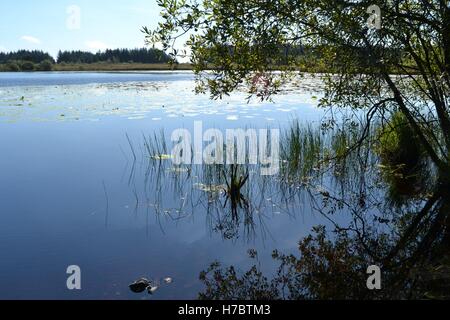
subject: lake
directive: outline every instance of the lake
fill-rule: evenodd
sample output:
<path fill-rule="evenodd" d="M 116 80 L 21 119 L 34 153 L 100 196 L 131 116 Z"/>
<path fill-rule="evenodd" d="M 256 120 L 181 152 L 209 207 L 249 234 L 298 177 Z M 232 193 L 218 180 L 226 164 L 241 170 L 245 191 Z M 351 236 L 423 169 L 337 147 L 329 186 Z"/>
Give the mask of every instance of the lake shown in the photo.
<path fill-rule="evenodd" d="M 167 138 L 177 128 L 192 130 L 196 121 L 202 121 L 203 127 L 223 130 L 235 128 L 285 128 L 295 119 L 304 123 L 319 124 L 325 113 L 317 107 L 317 80 L 308 77 L 298 86 L 268 102 L 246 101 L 246 92 L 238 92 L 220 101 L 211 101 L 207 95 L 194 95 L 194 76 L 186 72 L 83 73 L 0 73 L 0 286 L 0 299 L 195 299 L 203 289 L 198 275 L 216 260 L 246 271 L 252 264 L 247 254 L 250 249 L 258 250 L 262 270 L 270 274 L 274 269 L 271 253 L 275 249 L 288 253 L 297 251 L 298 241 L 309 233 L 313 226 L 327 223 L 326 219 L 312 210 L 308 201 L 300 195 L 287 199 L 272 180 L 263 178 L 253 171 L 246 192 L 252 212 L 236 212 L 241 218 L 231 215 L 221 190 L 212 190 L 214 175 L 201 166 L 194 169 L 175 168 L 166 160 L 155 161 L 145 150 L 146 142 L 164 131 Z M 128 287 L 130 283 L 143 277 L 159 281 L 160 287 L 153 295 L 132 293 Z M 82 291 L 68 291 L 66 268 L 71 265 L 79 265 L 82 272 Z M 162 279 L 172 277 L 172 283 L 166 284 Z"/>

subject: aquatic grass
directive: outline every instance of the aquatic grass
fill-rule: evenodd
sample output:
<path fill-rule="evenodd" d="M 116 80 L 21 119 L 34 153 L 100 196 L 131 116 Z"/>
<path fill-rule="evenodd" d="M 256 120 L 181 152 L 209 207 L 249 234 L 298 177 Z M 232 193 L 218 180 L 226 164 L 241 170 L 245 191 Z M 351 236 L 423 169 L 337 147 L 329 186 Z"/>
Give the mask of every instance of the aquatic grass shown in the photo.
<path fill-rule="evenodd" d="M 144 146 L 146 153 L 147 158 L 154 160 L 161 161 L 168 160 L 172 158 L 172 156 L 168 154 L 168 150 L 166 140 L 164 129 L 161 129 L 158 135 L 156 132 L 153 136 L 146 137 L 143 133 Z"/>
<path fill-rule="evenodd" d="M 227 186 L 226 193 L 230 198 L 234 199 L 238 199 L 242 197 L 241 189 L 247 182 L 249 178 L 248 168 L 240 169 L 243 167 L 236 165 L 231 165 L 229 172 L 229 178 L 225 181 Z M 224 175 L 228 174 L 224 172 Z"/>
<path fill-rule="evenodd" d="M 377 133 L 379 142 L 376 146 L 375 150 L 381 158 L 383 163 L 395 165 L 408 165 L 409 167 L 416 166 L 420 160 L 423 151 L 417 137 L 408 122 L 405 116 L 399 112 L 395 112 L 387 124 L 379 128 Z"/>
<path fill-rule="evenodd" d="M 320 129 L 312 126 L 311 124 L 303 125 L 297 120 L 294 120 L 290 126 L 281 136 L 280 148 L 282 160 L 281 166 L 282 170 L 281 171 L 282 177 L 288 181 L 305 180 L 316 171 L 319 165 L 323 155 L 324 143 Z"/>
<path fill-rule="evenodd" d="M 331 128 L 327 128 L 309 123 L 305 125 L 296 119 L 283 132 L 280 146 L 282 158 L 280 177 L 280 190 L 293 196 L 302 190 L 319 186 L 326 185 L 335 190 L 344 190 L 346 184 L 356 183 L 358 179 L 367 175 L 371 168 L 375 168 L 380 161 L 378 156 L 373 151 L 373 142 L 375 138 L 370 130 L 366 130 L 364 123 L 350 123 L 344 122 Z"/>
<path fill-rule="evenodd" d="M 416 135 L 403 114 L 396 111 L 385 125 L 378 128 L 377 133 L 377 141 L 374 150 L 381 160 L 379 167 L 381 170 L 383 179 L 388 184 L 388 193 L 393 204 L 398 205 L 402 205 L 406 199 L 420 197 L 424 194 L 430 192 L 428 186 L 436 184 L 432 177 L 438 174 L 432 172 L 432 166 L 423 149 Z"/>
<path fill-rule="evenodd" d="M 358 176 L 364 164 L 360 162 L 362 158 L 369 160 L 372 153 L 370 150 L 370 141 L 361 141 L 361 138 L 364 133 L 362 127 L 358 125 L 359 126 L 343 126 L 328 133 L 329 142 L 326 149 L 326 157 L 324 160 L 332 169 L 333 177 L 339 181 L 343 178 L 353 175 Z M 362 157 L 363 153 L 367 155 L 367 157 Z"/>
<path fill-rule="evenodd" d="M 147 209 L 151 199 L 152 207 L 159 218 L 181 219 L 192 217 L 200 208 L 204 208 L 207 214 L 206 218 L 211 231 L 217 232 L 227 239 L 237 239 L 242 231 L 249 240 L 255 233 L 255 229 L 259 227 L 266 237 L 265 220 L 270 213 L 296 216 L 300 208 L 305 208 L 308 204 L 312 209 L 315 203 L 311 201 L 310 196 L 321 200 L 326 193 L 317 194 L 317 190 L 327 190 L 331 196 L 342 196 L 338 192 L 344 192 L 347 185 L 351 187 L 366 175 L 363 163 L 357 158 L 359 154 L 353 146 L 359 139 L 361 131 L 358 127 L 347 130 L 336 130 L 325 130 L 319 125 L 302 123 L 296 119 L 289 127 L 281 128 L 280 154 L 281 158 L 281 170 L 279 175 L 264 177 L 259 175 L 260 164 L 255 165 L 248 163 L 238 165 L 212 164 L 173 166 L 171 161 L 164 161 L 167 148 L 164 129 L 148 135 L 143 135 L 143 153 L 148 167 L 145 179 L 147 200 L 144 204 Z M 167 193 L 174 195 L 170 200 L 164 199 Z M 342 173 L 333 177 L 333 173 L 338 171 Z M 360 151 L 365 151 L 367 147 L 363 145 Z M 361 196 L 361 204 L 367 199 Z M 372 166 L 372 171 L 376 171 L 376 166 Z"/>
<path fill-rule="evenodd" d="M 136 153 L 134 147 L 128 134 L 126 134 L 126 137 L 131 151 L 133 156 L 134 161 L 138 160 L 137 159 Z"/>

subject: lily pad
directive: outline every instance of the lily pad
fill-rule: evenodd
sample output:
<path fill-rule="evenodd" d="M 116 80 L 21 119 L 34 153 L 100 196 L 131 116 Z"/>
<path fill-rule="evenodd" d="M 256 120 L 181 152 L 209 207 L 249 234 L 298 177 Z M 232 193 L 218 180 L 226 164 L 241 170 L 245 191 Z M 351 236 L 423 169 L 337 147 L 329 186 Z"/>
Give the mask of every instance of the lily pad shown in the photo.
<path fill-rule="evenodd" d="M 163 160 L 169 160 L 173 158 L 173 156 L 171 155 L 166 154 L 162 154 L 160 155 L 156 155 L 151 157 L 151 159 L 156 160 L 162 161 Z"/>
<path fill-rule="evenodd" d="M 208 185 L 200 183 L 197 183 L 193 185 L 194 188 L 201 191 L 209 193 L 218 193 L 225 192 L 226 188 L 226 186 L 224 185 Z"/>
<path fill-rule="evenodd" d="M 177 167 L 173 167 L 166 170 L 169 171 L 167 172 L 179 174 L 184 173 L 190 172 L 188 168 Z"/>

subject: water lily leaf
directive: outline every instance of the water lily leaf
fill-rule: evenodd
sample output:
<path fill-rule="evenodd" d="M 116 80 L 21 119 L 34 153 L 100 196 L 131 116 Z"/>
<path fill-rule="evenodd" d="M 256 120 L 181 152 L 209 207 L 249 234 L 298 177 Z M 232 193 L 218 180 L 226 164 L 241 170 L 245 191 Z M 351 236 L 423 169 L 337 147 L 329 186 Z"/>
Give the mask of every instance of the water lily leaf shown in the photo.
<path fill-rule="evenodd" d="M 218 193 L 225 192 L 226 188 L 226 186 L 224 185 L 206 185 L 201 183 L 197 183 L 193 185 L 194 188 L 201 191 L 209 193 Z"/>
<path fill-rule="evenodd" d="M 173 156 L 171 155 L 166 154 L 162 154 L 160 155 L 156 155 L 151 157 L 151 159 L 156 160 L 162 161 L 163 160 L 169 160 L 173 158 Z"/>
<path fill-rule="evenodd" d="M 189 169 L 180 167 L 175 167 L 167 169 L 168 172 L 173 173 L 179 174 L 189 172 Z"/>

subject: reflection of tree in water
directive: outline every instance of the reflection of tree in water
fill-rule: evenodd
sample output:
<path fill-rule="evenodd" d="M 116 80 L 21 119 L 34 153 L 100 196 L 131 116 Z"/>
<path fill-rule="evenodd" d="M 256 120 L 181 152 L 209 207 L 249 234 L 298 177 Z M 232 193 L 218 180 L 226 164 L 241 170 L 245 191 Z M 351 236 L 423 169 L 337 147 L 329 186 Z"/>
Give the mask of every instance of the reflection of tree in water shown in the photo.
<path fill-rule="evenodd" d="M 181 31 L 193 33 L 192 41 L 184 43 L 190 48 L 197 77 L 197 92 L 208 93 L 214 98 L 220 98 L 245 86 L 250 94 L 264 100 L 279 92 L 288 80 L 296 81 L 298 74 L 294 70 L 323 71 L 324 86 L 319 105 L 332 112 L 337 109 L 352 111 L 364 116 L 365 124 L 357 118 L 345 123 L 332 143 L 294 129 L 287 137 L 285 175 L 287 193 L 294 193 L 299 184 L 303 184 L 318 212 L 335 225 L 335 233 L 326 237 L 328 242 L 314 241 L 303 250 L 311 249 L 314 265 L 309 265 L 303 256 L 286 264 L 296 270 L 282 281 L 288 291 L 304 290 L 311 297 L 367 297 L 367 293 L 357 291 L 359 282 L 352 283 L 354 273 L 329 274 L 331 266 L 353 271 L 357 264 L 338 254 L 348 252 L 348 256 L 361 258 L 366 264 L 377 263 L 384 269 L 385 289 L 375 294 L 386 297 L 420 297 L 435 294 L 429 278 L 438 273 L 430 269 L 448 254 L 448 190 L 450 179 L 450 99 L 450 8 L 447 1 L 385 1 L 378 3 L 383 14 L 382 25 L 373 30 L 367 27 L 361 13 L 367 12 L 367 3 L 363 1 L 334 2 L 330 1 L 252 1 L 230 0 L 213 2 L 205 6 L 197 1 L 187 1 L 175 7 L 169 2 L 161 4 L 165 19 L 157 30 L 146 30 L 147 40 L 152 43 L 162 42 L 177 56 L 176 44 Z M 221 291 L 226 282 L 219 275 L 217 280 L 206 277 L 208 297 L 234 297 L 232 289 Z M 264 291 L 261 282 L 250 279 L 244 287 L 238 280 L 233 288 L 240 294 L 251 296 Z M 305 174 L 304 164 L 314 163 L 315 174 Z M 358 127 L 361 132 L 352 137 L 353 127 Z M 381 132 L 374 131 L 374 124 L 381 125 Z M 345 262 L 333 263 L 335 256 Z M 323 233 L 317 231 L 315 237 L 321 238 Z M 240 23 L 221 23 L 236 20 Z M 321 250 L 330 245 L 332 250 Z M 286 297 L 279 292 L 276 296 Z"/>
<path fill-rule="evenodd" d="M 259 232 L 263 238 L 270 234 L 265 219 L 276 212 L 292 215 L 306 202 L 334 228 L 316 226 L 311 235 L 301 239 L 298 256 L 274 252 L 273 257 L 279 264 L 278 273 L 269 279 L 262 274 L 257 252 L 250 252 L 256 262 L 255 266 L 245 273 L 239 272 L 233 267 L 224 268 L 218 263 L 214 263 L 200 276 L 207 288 L 199 296 L 205 299 L 345 299 L 449 297 L 450 288 L 447 275 L 450 270 L 449 191 L 444 180 L 439 178 L 432 164 L 414 143 L 414 136 L 396 120 L 380 125 L 377 130 L 367 133 L 364 125 L 356 125 L 345 118 L 341 129 L 335 125 L 328 131 L 322 128 L 305 127 L 296 122 L 286 130 L 281 142 L 281 171 L 278 177 L 260 177 L 258 166 L 245 165 L 237 166 L 213 165 L 173 167 L 164 143 L 146 141 L 144 151 L 145 183 L 145 207 L 148 215 L 152 207 L 158 220 L 165 218 L 173 221 L 186 220 L 205 211 L 209 230 L 220 234 L 225 240 L 254 239 Z M 369 291 L 366 285 L 367 267 L 374 264 L 382 268 L 383 291 Z M 403 148 L 405 140 L 414 147 Z M 137 203 L 142 203 L 135 190 Z M 162 136 L 153 140 L 160 141 Z"/>
<path fill-rule="evenodd" d="M 288 139 L 283 140 L 288 154 L 292 154 L 284 169 L 286 183 L 290 185 L 303 181 L 314 209 L 334 226 L 333 231 L 321 226 L 314 228 L 313 233 L 300 241 L 298 255 L 288 255 L 275 251 L 272 256 L 279 265 L 276 275 L 269 279 L 263 275 L 255 251 L 250 254 L 257 262 L 254 267 L 244 273 L 236 270 L 233 266 L 223 268 L 217 261 L 199 276 L 207 288 L 199 296 L 203 299 L 390 299 L 450 298 L 450 214 L 450 191 L 448 182 L 437 174 L 432 165 L 415 146 L 403 148 L 405 143 L 414 144 L 414 137 L 400 132 L 406 128 L 396 127 L 396 145 L 387 146 L 384 140 L 393 138 L 382 131 L 373 134 L 374 139 L 358 140 L 351 130 L 334 131 L 331 143 L 319 142 L 324 145 L 316 152 L 315 168 L 305 174 L 304 167 L 299 171 L 299 163 L 304 157 L 293 142 Z M 382 291 L 367 290 L 367 267 L 375 264 L 382 269 Z M 407 184 L 414 183 L 412 187 L 404 188 Z M 292 140 L 298 140 L 305 132 Z M 321 174 L 308 175 L 314 171 Z"/>

